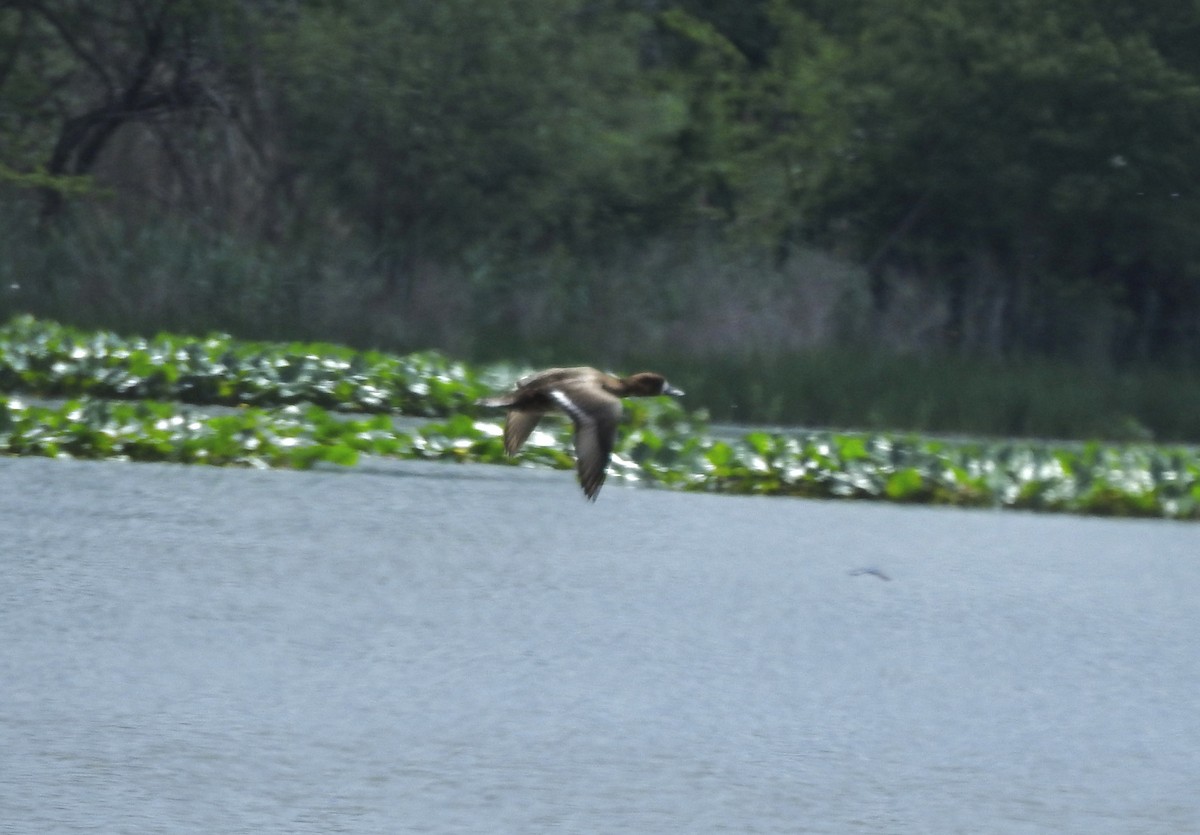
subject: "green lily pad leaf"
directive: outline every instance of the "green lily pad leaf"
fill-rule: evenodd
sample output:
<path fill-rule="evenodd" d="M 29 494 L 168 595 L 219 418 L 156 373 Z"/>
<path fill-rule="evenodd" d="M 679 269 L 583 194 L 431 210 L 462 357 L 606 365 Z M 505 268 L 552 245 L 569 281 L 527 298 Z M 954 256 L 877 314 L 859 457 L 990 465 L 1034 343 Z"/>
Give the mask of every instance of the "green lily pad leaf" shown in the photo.
<path fill-rule="evenodd" d="M 887 496 L 894 500 L 913 500 L 923 489 L 925 480 L 920 470 L 913 468 L 907 468 L 893 473 L 888 477 L 884 489 Z"/>

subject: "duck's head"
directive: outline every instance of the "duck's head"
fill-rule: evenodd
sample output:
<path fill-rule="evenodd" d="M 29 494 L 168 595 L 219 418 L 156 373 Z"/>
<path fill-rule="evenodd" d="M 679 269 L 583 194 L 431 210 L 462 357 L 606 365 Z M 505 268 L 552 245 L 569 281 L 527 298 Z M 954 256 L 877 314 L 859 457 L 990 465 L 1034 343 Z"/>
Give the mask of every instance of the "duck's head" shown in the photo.
<path fill-rule="evenodd" d="M 663 375 L 653 372 L 641 372 L 625 378 L 624 382 L 629 394 L 635 396 L 656 396 L 660 395 L 683 396 L 683 391 L 669 384 Z"/>

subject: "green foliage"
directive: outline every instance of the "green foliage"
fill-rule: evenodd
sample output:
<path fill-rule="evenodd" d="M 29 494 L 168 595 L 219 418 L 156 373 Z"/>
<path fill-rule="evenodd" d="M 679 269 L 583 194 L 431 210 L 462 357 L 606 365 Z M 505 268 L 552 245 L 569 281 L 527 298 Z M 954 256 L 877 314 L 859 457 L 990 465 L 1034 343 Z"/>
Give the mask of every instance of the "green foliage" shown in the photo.
<path fill-rule="evenodd" d="M 585 317 L 623 255 L 690 238 L 712 246 L 732 270 L 748 248 L 779 265 L 812 244 L 857 260 L 872 272 L 871 311 L 887 315 L 913 274 L 943 290 L 950 312 L 929 343 L 946 351 L 1142 358 L 1200 355 L 1200 168 L 1200 10 L 1193 2 L 939 0 L 903 6 L 884 1 L 698 0 L 633 4 L 619 0 L 405 3 L 365 0 L 241 3 L 230 0 L 59 0 L 0 4 L 0 181 L 6 217 L 0 218 L 0 277 L 58 302 L 36 309 L 123 326 L 148 307 L 169 328 L 263 330 L 278 335 L 299 320 L 324 339 L 386 304 L 413 320 L 425 320 L 423 276 L 440 278 L 448 317 L 476 313 L 501 335 L 534 294 L 564 330 Z M 108 226 L 99 238 L 62 205 L 85 202 Z M 20 213 L 58 219 L 34 245 L 25 223 L 6 229 Z M 1079 338 L 1094 307 L 1110 320 L 1104 341 Z M 864 313 L 855 332 L 868 343 L 876 324 Z M 647 332 L 673 325 L 640 310 Z M 963 336 L 973 329 L 995 331 L 986 341 Z M 521 335 L 531 343 L 555 338 L 540 331 Z"/>
<path fill-rule="evenodd" d="M 71 400 L 59 407 L 32 406 L 10 397 L 0 405 L 0 448 L 9 454 L 101 458 L 223 465 L 280 466 L 304 469 L 319 461 L 347 465 L 355 463 L 360 451 L 387 452 L 397 447 L 391 435 L 383 443 L 379 421 L 340 422 L 318 407 L 290 408 L 273 413 L 249 409 L 226 415 L 211 415 L 180 408 L 172 404 L 151 402 L 123 403 L 98 400 Z"/>
<path fill-rule="evenodd" d="M 23 172 L 17 171 L 0 162 L 0 184 L 6 183 L 22 189 L 47 189 L 66 195 L 80 196 L 95 193 L 94 180 L 88 176 L 62 175 L 53 175 L 40 168 L 32 171 Z"/>
<path fill-rule="evenodd" d="M 1005 4 L 950 0 L 899 7 L 889 2 L 801 5 L 780 0 L 752 5 L 773 36 L 755 40 L 763 60 L 750 64 L 725 38 L 738 31 L 723 15 L 724 4 L 687 4 L 706 7 L 701 23 L 674 10 L 665 15 L 671 32 L 693 45 L 678 62 L 692 99 L 690 128 L 705 138 L 685 147 L 705 202 L 720 207 L 725 230 L 758 244 L 812 242 L 856 253 L 876 274 L 875 303 L 885 309 L 898 272 L 920 273 L 946 285 L 953 311 L 943 336 L 947 347 L 958 348 L 964 329 L 994 325 L 971 321 L 965 298 L 987 296 L 1001 334 L 990 351 L 1081 352 L 1073 335 L 1063 336 L 1046 310 L 1070 295 L 1112 299 L 1129 315 L 1127 327 L 1138 340 L 1115 340 L 1110 352 L 1126 359 L 1200 345 L 1193 312 L 1200 308 L 1200 242 L 1182 231 L 1200 220 L 1196 162 L 1200 157 L 1200 74 L 1184 33 L 1200 33 L 1200 14 L 1195 7 L 1024 1 Z"/>
<path fill-rule="evenodd" d="M 680 369 L 672 375 L 687 380 L 687 390 L 720 421 L 918 431 L 939 434 L 972 434 L 999 437 L 1065 438 L 1133 441 L 1154 439 L 1180 442 L 1200 440 L 1200 375 L 1187 368 L 1166 369 L 1137 364 L 1119 368 L 1085 366 L 1045 360 L 999 362 L 948 356 L 922 358 L 827 349 L 770 356 L 708 357 L 695 363 L 684 357 L 662 357 L 667 367 Z"/>
<path fill-rule="evenodd" d="M 1123 447 L 950 443 L 880 435 L 750 433 L 738 441 L 714 440 L 675 414 L 665 421 L 624 427 L 612 464 L 613 477 L 690 490 L 822 498 L 849 498 L 1108 515 L 1200 519 L 1200 459 L 1193 450 L 1137 446 Z M 14 398 L 0 399 L 0 451 L 8 454 L 104 458 L 201 464 L 307 468 L 317 463 L 352 465 L 364 454 L 461 462 L 514 463 L 504 455 L 498 426 L 462 415 L 409 432 L 399 431 L 386 416 L 354 420 L 338 418 L 318 407 L 291 406 L 271 411 L 249 408 L 215 416 L 192 408 L 152 402 L 69 401 L 58 407 L 29 406 Z M 536 432 L 518 461 L 568 470 L 573 467 L 566 423 L 554 430 Z"/>
<path fill-rule="evenodd" d="M 967 506 L 999 506 L 1032 510 L 1134 516 L 1168 516 L 1178 518 L 1200 518 L 1200 459 L 1191 451 L 1146 447 L 1057 446 L 1025 443 L 950 443 L 884 435 L 857 436 L 832 433 L 772 434 L 750 433 L 739 443 L 715 442 L 707 446 L 700 461 L 703 478 L 669 475 L 665 480 L 699 490 L 828 498 L 858 498 Z"/>
<path fill-rule="evenodd" d="M 121 127 L 146 120 L 183 123 L 180 114 L 198 114 L 216 108 L 220 76 L 240 65 L 237 57 L 246 19 L 242 5 L 229 0 L 150 0 L 113 0 L 102 5 L 80 0 L 59 0 L 47 3 L 9 3 L 0 8 L 0 182 L 39 188 L 46 199 L 42 211 L 55 214 L 67 198 L 91 193 L 86 177 Z M 195 130 L 201 121 L 193 119 L 186 127 Z"/>
<path fill-rule="evenodd" d="M 997 259 L 1013 289 L 1006 295 L 1017 316 L 1009 325 L 1019 334 L 1022 317 L 1038 302 L 1029 282 L 1094 281 L 1121 291 L 1129 281 L 1194 304 L 1195 287 L 1184 290 L 1173 278 L 1200 265 L 1200 248 L 1179 238 L 1168 253 L 1155 238 L 1153 227 L 1182 212 L 1194 217 L 1195 195 L 1181 193 L 1195 180 L 1193 163 L 1200 148 L 1200 78 L 1173 65 L 1142 31 L 1105 27 L 1090 6 L 1073 2 L 993 4 L 964 0 L 900 7 L 877 3 L 859 35 L 858 48 L 836 70 L 855 124 L 839 176 L 824 183 L 817 206 L 825 217 L 852 224 L 864 254 L 876 259 L 916 265 L 955 277 L 954 267 L 984 254 Z"/>
<path fill-rule="evenodd" d="M 50 406 L 29 405 L 14 397 L 0 398 L 0 453 L 13 454 L 304 468 L 320 463 L 351 465 L 362 455 L 516 464 L 504 454 L 499 424 L 461 411 L 479 394 L 484 372 L 471 372 L 436 357 L 389 359 L 324 345 L 278 346 L 232 343 L 218 336 L 196 341 L 164 335 L 150 341 L 68 331 L 23 319 L 9 326 L 0 337 L 0 390 L 55 385 L 54 392 L 148 397 L 186 394 L 195 403 L 293 403 L 277 408 L 242 407 L 218 413 L 148 399 L 131 403 L 91 398 Z M 905 435 L 753 431 L 737 439 L 711 435 L 701 413 L 688 413 L 674 400 L 629 400 L 610 469 L 615 478 L 689 490 L 764 495 L 866 499 L 1063 512 L 1200 519 L 1200 456 L 1194 448 L 925 440 Z M 517 462 L 572 469 L 569 422 L 549 421 L 530 438 Z M 312 402 L 340 410 L 401 409 L 414 414 L 448 414 L 446 421 L 401 430 L 386 413 L 367 418 L 338 416 Z M 511 378 L 511 372 L 495 369 L 492 376 Z"/>
<path fill-rule="evenodd" d="M 200 404 L 249 405 L 309 403 L 331 409 L 433 416 L 472 408 L 473 402 L 489 390 L 474 371 L 435 352 L 424 352 L 401 357 L 374 352 L 362 352 L 326 344 L 305 343 L 277 344 L 236 341 L 221 333 L 198 339 L 162 334 L 152 339 L 125 339 L 109 332 L 84 332 L 28 317 L 17 317 L 0 329 L 0 390 L 25 392 L 47 397 L 88 395 L 107 398 L 173 400 Z"/>
<path fill-rule="evenodd" d="M 705 201 L 722 208 L 730 236 L 742 242 L 768 247 L 793 243 L 810 234 L 808 217 L 827 178 L 839 176 L 836 170 L 852 123 L 841 101 L 844 91 L 835 73 L 848 57 L 846 48 L 791 3 L 775 1 L 762 4 L 761 19 L 772 31 L 771 43 L 760 43 L 762 60 L 754 65 L 716 29 L 677 10 L 663 15 L 669 29 L 691 46 L 680 84 L 691 92 L 692 112 L 685 149 L 693 166 L 702 174 L 696 186 Z"/>
<path fill-rule="evenodd" d="M 530 0 L 496 4 L 457 0 L 433 4 L 398 4 L 373 0 L 355 0 L 312 8 L 270 38 L 271 61 L 280 78 L 291 137 L 308 170 L 329 189 L 340 208 L 355 215 L 379 241 L 394 241 L 406 257 L 444 255 L 487 242 L 495 246 L 545 246 L 548 242 L 591 243 L 599 235 L 628 229 L 628 211 L 658 202 L 667 160 L 663 138 L 678 129 L 682 113 L 671 97 L 638 84 L 637 42 L 646 22 L 615 4 Z"/>

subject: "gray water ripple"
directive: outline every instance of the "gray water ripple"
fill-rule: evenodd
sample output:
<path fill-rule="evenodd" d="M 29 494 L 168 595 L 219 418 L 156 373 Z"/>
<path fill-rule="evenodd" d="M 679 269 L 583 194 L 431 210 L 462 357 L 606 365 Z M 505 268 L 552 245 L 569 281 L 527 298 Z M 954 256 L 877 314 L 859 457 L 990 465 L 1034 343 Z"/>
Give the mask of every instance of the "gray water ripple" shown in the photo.
<path fill-rule="evenodd" d="M 581 501 L 568 473 L 375 461 L 354 470 L 299 473 L 25 459 L 0 460 L 0 831 L 16 833 L 402 832 L 1198 832 L 1198 750 L 1200 528 L 1187 524 L 684 494 L 610 486 L 595 506 Z M 891 581 L 852 573 L 866 565 Z"/>

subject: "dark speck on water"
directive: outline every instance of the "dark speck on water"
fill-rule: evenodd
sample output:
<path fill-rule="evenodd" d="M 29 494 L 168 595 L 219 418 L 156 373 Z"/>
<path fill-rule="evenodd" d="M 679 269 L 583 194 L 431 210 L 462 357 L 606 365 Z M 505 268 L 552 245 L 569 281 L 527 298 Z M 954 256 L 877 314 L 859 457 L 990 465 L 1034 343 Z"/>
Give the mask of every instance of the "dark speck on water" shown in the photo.
<path fill-rule="evenodd" d="M 558 471 L 372 460 L 353 470 L 294 472 L 0 457 L 0 833 L 662 832 L 817 833 L 1179 833 L 1200 831 L 1195 704 L 1200 688 L 1200 529 L 1190 524 L 693 494 L 609 485 L 600 504 L 583 503 Z M 837 582 L 863 553 L 904 582 L 868 566 Z"/>
<path fill-rule="evenodd" d="M 854 569 L 848 572 L 852 576 L 862 576 L 867 575 L 874 576 L 885 581 L 890 581 L 892 578 L 881 570 L 872 566 L 867 568 L 862 568 Z"/>

